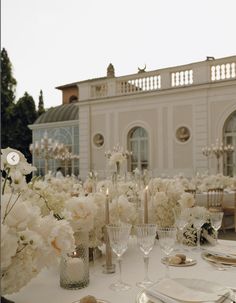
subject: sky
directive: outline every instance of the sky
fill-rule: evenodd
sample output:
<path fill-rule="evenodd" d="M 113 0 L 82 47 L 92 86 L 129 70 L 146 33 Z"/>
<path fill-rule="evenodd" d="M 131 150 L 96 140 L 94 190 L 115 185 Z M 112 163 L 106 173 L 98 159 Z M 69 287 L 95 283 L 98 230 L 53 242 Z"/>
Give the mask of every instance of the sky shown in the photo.
<path fill-rule="evenodd" d="M 13 66 L 13 75 L 17 81 L 16 98 L 22 97 L 25 91 L 32 95 L 37 105 L 40 90 L 42 89 L 46 108 L 62 104 L 61 91 L 54 88 L 61 85 L 93 78 L 106 76 L 106 69 L 110 62 L 114 65 L 116 77 L 135 73 L 146 65 L 146 71 L 162 68 L 181 65 L 205 60 L 207 55 L 218 58 L 236 55 L 236 40 L 235 36 L 236 28 L 235 18 L 236 6 L 236 0 L 1 0 L 1 48 L 5 48 Z"/>

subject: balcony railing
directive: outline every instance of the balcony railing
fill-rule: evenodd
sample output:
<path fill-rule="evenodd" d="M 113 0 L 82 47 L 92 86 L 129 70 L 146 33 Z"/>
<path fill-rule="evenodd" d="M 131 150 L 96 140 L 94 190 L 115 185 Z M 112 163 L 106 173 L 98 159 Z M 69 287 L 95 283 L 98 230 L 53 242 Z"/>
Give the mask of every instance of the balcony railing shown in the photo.
<path fill-rule="evenodd" d="M 148 72 L 144 72 L 120 77 L 96 79 L 88 81 L 84 81 L 80 84 L 78 83 L 80 95 L 80 100 L 98 99 L 117 96 L 137 94 L 158 91 L 165 89 L 172 89 L 180 87 L 188 87 L 201 84 L 213 83 L 221 81 L 231 80 L 236 78 L 236 56 L 229 57 L 218 59 L 213 59 L 181 66 L 166 68 Z"/>

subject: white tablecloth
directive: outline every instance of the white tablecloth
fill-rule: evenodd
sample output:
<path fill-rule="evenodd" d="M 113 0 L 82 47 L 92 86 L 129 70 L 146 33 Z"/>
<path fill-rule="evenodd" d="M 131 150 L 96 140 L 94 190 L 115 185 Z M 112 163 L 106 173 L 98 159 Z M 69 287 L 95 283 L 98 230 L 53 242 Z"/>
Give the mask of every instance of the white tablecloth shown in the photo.
<path fill-rule="evenodd" d="M 128 249 L 124 255 L 123 260 L 123 280 L 132 285 L 132 289 L 122 292 L 115 292 L 109 289 L 109 285 L 118 279 L 118 270 L 113 274 L 103 274 L 101 266 L 104 260 L 96 261 L 96 266 L 90 270 L 90 282 L 88 287 L 80 290 L 68 290 L 62 289 L 59 285 L 59 273 L 58 269 L 44 270 L 17 294 L 6 296 L 17 303 L 70 303 L 81 298 L 89 294 L 108 301 L 112 303 L 136 303 L 136 297 L 140 290 L 136 285 L 136 282 L 142 280 L 144 276 L 144 267 L 142 255 L 136 244 L 136 240 L 133 236 L 130 240 Z M 198 278 L 217 282 L 227 286 L 236 288 L 236 267 L 228 269 L 225 271 L 220 271 L 202 259 L 199 252 L 189 249 L 188 256 L 197 259 L 197 265 L 186 267 L 170 267 L 170 277 Z M 161 262 L 161 252 L 157 242 L 150 256 L 149 271 L 151 280 L 157 280 L 165 276 L 165 266 Z M 236 251 L 236 241 L 221 241 L 219 242 L 226 244 L 235 245 Z M 116 262 L 115 256 L 113 261 Z"/>

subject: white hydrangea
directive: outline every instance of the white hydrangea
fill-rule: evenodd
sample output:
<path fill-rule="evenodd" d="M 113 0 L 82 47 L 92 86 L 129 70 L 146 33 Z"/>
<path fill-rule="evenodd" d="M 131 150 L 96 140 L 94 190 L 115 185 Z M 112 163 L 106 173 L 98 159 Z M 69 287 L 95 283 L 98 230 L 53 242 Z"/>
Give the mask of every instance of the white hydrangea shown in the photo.
<path fill-rule="evenodd" d="M 96 206 L 91 196 L 87 196 L 87 197 L 83 196 L 85 197 L 73 197 L 66 201 L 65 208 L 65 210 L 68 212 L 64 212 L 65 217 L 68 219 L 71 224 L 71 225 L 75 231 L 79 229 L 87 229 L 88 231 L 92 229 L 94 225 L 94 219 L 96 212 Z"/>
<path fill-rule="evenodd" d="M 37 219 L 39 218 L 40 214 L 40 209 L 36 206 L 32 206 L 30 202 L 28 201 L 23 201 L 20 195 L 11 194 L 7 194 L 2 196 L 1 216 L 3 220 L 2 222 L 8 226 L 8 227 L 19 231 L 19 230 L 23 230 L 27 228 L 36 224 L 37 224 Z"/>
<path fill-rule="evenodd" d="M 185 192 L 184 194 L 183 192 L 179 200 L 178 201 L 179 205 L 180 203 L 181 208 L 190 208 L 194 206 L 195 202 L 194 196 L 190 193 Z"/>
<path fill-rule="evenodd" d="M 122 195 L 117 198 L 119 199 L 113 199 L 113 200 L 110 206 L 110 222 L 113 223 L 117 222 L 117 220 L 121 220 L 123 222 L 128 223 L 135 224 L 135 223 L 137 216 L 136 210 L 134 204 L 129 202 L 126 196 L 124 195 Z"/>

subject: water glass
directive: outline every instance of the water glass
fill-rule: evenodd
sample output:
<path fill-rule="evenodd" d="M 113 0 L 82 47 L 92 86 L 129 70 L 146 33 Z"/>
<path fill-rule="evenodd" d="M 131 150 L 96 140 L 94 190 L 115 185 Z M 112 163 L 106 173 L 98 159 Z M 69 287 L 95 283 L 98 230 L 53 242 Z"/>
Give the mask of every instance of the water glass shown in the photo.
<path fill-rule="evenodd" d="M 145 276 L 143 281 L 139 282 L 137 282 L 137 286 L 145 288 L 151 286 L 154 282 L 149 279 L 148 273 L 149 255 L 153 248 L 155 242 L 157 226 L 154 224 L 141 224 L 136 226 L 137 242 L 139 247 L 143 254 L 144 263 L 145 267 Z"/>

